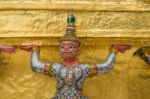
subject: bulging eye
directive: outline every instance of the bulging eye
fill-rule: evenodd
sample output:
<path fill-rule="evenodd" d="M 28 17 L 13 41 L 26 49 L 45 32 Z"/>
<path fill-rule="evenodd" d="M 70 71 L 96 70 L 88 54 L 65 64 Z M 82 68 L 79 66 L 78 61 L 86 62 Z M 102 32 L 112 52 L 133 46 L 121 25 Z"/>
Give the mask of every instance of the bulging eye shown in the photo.
<path fill-rule="evenodd" d="M 62 49 L 64 49 L 64 46 L 61 46 Z"/>
<path fill-rule="evenodd" d="M 72 47 L 74 46 L 70 46 L 70 49 L 74 48 Z"/>

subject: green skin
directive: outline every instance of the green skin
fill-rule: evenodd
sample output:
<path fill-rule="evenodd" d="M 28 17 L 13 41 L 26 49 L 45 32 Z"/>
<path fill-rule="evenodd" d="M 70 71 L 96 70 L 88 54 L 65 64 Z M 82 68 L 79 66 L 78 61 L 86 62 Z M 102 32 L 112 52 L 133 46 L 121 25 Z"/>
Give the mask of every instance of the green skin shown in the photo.
<path fill-rule="evenodd" d="M 134 55 L 136 54 L 140 56 L 140 58 L 146 62 L 146 63 L 150 65 L 150 55 L 148 53 L 144 52 L 145 51 L 141 48 L 135 52 Z"/>

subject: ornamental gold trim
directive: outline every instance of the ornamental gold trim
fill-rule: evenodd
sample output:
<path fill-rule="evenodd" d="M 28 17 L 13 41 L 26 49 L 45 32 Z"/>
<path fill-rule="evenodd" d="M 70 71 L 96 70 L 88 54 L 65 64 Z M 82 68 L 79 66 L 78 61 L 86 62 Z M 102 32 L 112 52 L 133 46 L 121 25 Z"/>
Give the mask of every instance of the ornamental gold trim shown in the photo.
<path fill-rule="evenodd" d="M 92 77 L 98 75 L 98 71 L 96 67 L 97 66 L 91 65 L 89 67 L 90 73 L 90 77 Z"/>
<path fill-rule="evenodd" d="M 44 68 L 44 74 L 47 75 L 52 76 L 53 75 L 52 70 L 52 66 L 49 64 L 45 64 L 46 66 Z"/>

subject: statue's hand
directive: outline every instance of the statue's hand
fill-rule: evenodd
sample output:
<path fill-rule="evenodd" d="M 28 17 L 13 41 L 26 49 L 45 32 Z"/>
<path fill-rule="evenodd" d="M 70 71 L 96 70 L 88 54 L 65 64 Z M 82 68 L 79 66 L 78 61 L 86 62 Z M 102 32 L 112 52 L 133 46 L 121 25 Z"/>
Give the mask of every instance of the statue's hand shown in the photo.
<path fill-rule="evenodd" d="M 32 45 L 28 45 L 26 46 L 20 46 L 19 48 L 22 50 L 29 52 L 33 50 L 38 49 L 38 46 Z"/>
<path fill-rule="evenodd" d="M 15 46 L 0 46 L 0 50 L 1 52 L 5 52 L 10 54 L 15 53 L 17 47 Z"/>
<path fill-rule="evenodd" d="M 129 45 L 112 45 L 112 48 L 117 49 L 117 51 L 123 53 L 127 50 L 131 49 L 131 46 Z"/>

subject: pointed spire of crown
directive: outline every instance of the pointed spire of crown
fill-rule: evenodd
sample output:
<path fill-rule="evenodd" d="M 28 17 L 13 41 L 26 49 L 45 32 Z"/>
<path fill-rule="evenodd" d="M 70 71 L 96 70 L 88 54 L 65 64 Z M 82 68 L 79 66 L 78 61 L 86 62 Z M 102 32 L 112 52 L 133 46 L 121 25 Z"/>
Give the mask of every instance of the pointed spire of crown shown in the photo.
<path fill-rule="evenodd" d="M 67 18 L 67 25 L 70 26 L 75 26 L 75 17 L 72 12 Z"/>
<path fill-rule="evenodd" d="M 61 42 L 64 41 L 74 41 L 78 43 L 80 46 L 80 41 L 77 37 L 75 31 L 76 33 L 75 21 L 76 19 L 74 15 L 72 14 L 74 13 L 70 13 L 67 18 L 67 27 L 65 35 L 61 38 Z"/>

